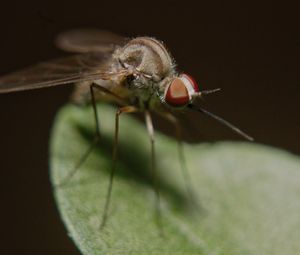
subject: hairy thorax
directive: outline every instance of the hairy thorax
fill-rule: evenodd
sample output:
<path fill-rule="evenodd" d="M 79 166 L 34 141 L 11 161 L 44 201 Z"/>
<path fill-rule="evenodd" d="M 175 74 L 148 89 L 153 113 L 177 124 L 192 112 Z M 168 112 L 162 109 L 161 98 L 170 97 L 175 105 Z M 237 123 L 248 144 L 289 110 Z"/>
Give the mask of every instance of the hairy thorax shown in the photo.
<path fill-rule="evenodd" d="M 117 76 L 112 80 L 98 80 L 94 82 L 108 89 L 122 98 L 128 99 L 130 103 L 134 103 L 133 101 L 138 100 L 140 105 L 145 104 L 152 105 L 158 99 L 155 94 L 157 91 L 164 90 L 166 85 L 173 76 L 175 76 L 175 67 L 174 62 L 169 53 L 161 42 L 150 37 L 139 37 L 131 40 L 123 46 L 116 48 L 110 59 L 109 58 L 106 64 L 112 72 L 117 72 L 128 71 L 125 76 Z M 77 102 L 87 102 L 90 100 L 89 95 L 89 82 L 78 84 L 72 98 Z M 96 99 L 109 101 L 114 100 L 113 97 L 100 92 L 96 94 Z"/>

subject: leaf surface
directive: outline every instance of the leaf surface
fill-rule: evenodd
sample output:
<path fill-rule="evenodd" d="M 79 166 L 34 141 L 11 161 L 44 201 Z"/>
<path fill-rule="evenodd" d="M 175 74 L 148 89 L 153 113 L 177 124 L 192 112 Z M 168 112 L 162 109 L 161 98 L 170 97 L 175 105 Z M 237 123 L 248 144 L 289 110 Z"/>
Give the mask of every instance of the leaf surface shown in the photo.
<path fill-rule="evenodd" d="M 191 186 L 195 195 L 193 200 L 187 195 L 186 186 L 180 168 L 176 141 L 156 132 L 156 153 L 158 177 L 161 193 L 162 220 L 164 236 L 162 237 L 155 220 L 155 194 L 153 190 L 150 169 L 150 145 L 145 126 L 126 114 L 121 116 L 120 127 L 119 158 L 113 188 L 111 205 L 106 226 L 100 233 L 99 228 L 107 190 L 110 170 L 114 128 L 114 117 L 115 111 L 113 107 L 100 104 L 99 109 L 102 138 L 100 143 L 72 178 L 62 187 L 57 186 L 74 167 L 88 148 L 93 138 L 94 130 L 93 113 L 91 107 L 65 106 L 59 113 L 56 119 L 51 138 L 51 177 L 55 196 L 61 216 L 69 234 L 83 254 L 128 254 L 135 255 L 150 254 L 179 255 L 192 254 L 199 255 L 220 254 L 224 255 L 247 254 L 293 255 L 300 254 L 300 158 L 282 150 L 256 144 L 233 142 L 220 142 L 212 144 L 185 145 L 185 155 L 191 179 Z"/>

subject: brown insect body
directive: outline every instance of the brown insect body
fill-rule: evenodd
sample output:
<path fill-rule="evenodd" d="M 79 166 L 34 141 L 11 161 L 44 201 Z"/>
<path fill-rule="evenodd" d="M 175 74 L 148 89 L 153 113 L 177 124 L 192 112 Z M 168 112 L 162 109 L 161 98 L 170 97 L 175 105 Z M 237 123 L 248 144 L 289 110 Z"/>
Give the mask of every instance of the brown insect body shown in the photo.
<path fill-rule="evenodd" d="M 115 131 L 110 178 L 100 228 L 104 226 L 107 220 L 114 174 L 116 167 L 119 130 L 119 118 L 122 113 L 133 113 L 139 111 L 143 111 L 145 115 L 145 121 L 150 140 L 151 152 L 151 169 L 156 197 L 156 206 L 157 216 L 160 216 L 159 197 L 159 188 L 155 179 L 156 171 L 154 141 L 154 130 L 150 111 L 156 111 L 173 123 L 178 140 L 179 156 L 182 162 L 181 167 L 182 171 L 186 171 L 185 162 L 181 145 L 181 128 L 177 119 L 170 110 L 190 109 L 204 114 L 220 122 L 248 140 L 253 140 L 252 138 L 228 122 L 204 109 L 193 104 L 194 100 L 205 94 L 211 93 L 218 90 L 201 91 L 192 77 L 186 74 L 176 73 L 174 61 L 162 42 L 150 37 L 138 37 L 128 41 L 122 37 L 109 32 L 87 29 L 66 31 L 57 37 L 56 43 L 58 47 L 64 50 L 81 54 L 41 63 L 35 66 L 0 77 L 0 94 L 33 89 L 69 84 L 77 84 L 76 88 L 73 94 L 73 100 L 77 102 L 92 102 L 95 122 L 95 137 L 89 148 L 76 165 L 59 185 L 62 185 L 74 175 L 96 145 L 101 139 L 98 114 L 96 103 L 97 99 L 115 101 L 121 105 L 115 113 Z M 182 174 L 188 185 L 190 182 L 187 174 Z M 192 194 L 187 184 L 188 192 Z"/>
<path fill-rule="evenodd" d="M 117 47 L 111 57 L 107 62 L 110 66 L 110 70 L 115 73 L 120 73 L 124 75 L 117 76 L 109 80 L 96 80 L 94 82 L 108 89 L 114 93 L 124 98 L 127 98 L 130 104 L 138 104 L 139 108 L 144 108 L 145 105 L 153 110 L 161 105 L 159 98 L 159 95 L 163 94 L 167 85 L 176 75 L 174 61 L 165 47 L 160 41 L 150 37 L 139 37 L 129 41 L 126 45 Z M 84 95 L 85 101 L 90 102 L 89 94 L 89 88 L 90 82 L 85 82 L 80 84 L 74 93 L 75 102 Z M 96 96 L 100 100 L 115 100 L 108 95 L 98 92 Z"/>
<path fill-rule="evenodd" d="M 75 29 L 64 32 L 57 37 L 56 44 L 62 50 L 80 54 L 75 55 L 40 63 L 34 66 L 0 77 L 0 94 L 70 84 L 77 85 L 72 97 L 73 101 L 80 103 L 91 102 L 91 95 L 96 100 L 103 100 L 116 101 L 122 105 L 133 106 L 140 111 L 150 110 L 159 112 L 165 115 L 171 112 L 183 109 L 188 109 L 200 112 L 215 119 L 251 141 L 253 139 L 226 121 L 193 104 L 196 99 L 203 95 L 218 91 L 218 89 L 207 91 L 200 90 L 196 82 L 190 75 L 177 73 L 175 69 L 175 62 L 163 43 L 151 37 L 138 37 L 130 40 L 110 32 L 92 29 Z M 94 88 L 93 94 L 90 92 Z"/>

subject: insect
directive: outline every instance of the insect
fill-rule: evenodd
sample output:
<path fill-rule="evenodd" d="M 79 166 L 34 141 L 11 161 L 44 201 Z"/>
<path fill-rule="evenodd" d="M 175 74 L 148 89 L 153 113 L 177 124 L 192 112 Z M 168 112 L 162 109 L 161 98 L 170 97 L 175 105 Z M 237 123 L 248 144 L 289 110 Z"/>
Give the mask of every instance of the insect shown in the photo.
<path fill-rule="evenodd" d="M 75 83 L 77 85 L 73 94 L 74 102 L 91 102 L 94 111 L 95 125 L 95 138 L 86 152 L 75 167 L 65 179 L 70 179 L 76 172 L 94 147 L 99 141 L 101 136 L 99 128 L 98 114 L 96 104 L 97 100 L 106 100 L 116 102 L 119 106 L 115 116 L 115 134 L 112 161 L 112 166 L 106 200 L 101 223 L 101 228 L 105 225 L 108 213 L 117 158 L 117 151 L 120 115 L 124 113 L 144 112 L 146 125 L 151 144 L 151 167 L 157 200 L 157 214 L 159 214 L 159 191 L 155 176 L 156 169 L 155 164 L 154 128 L 152 123 L 151 112 L 156 112 L 170 121 L 175 125 L 179 144 L 181 134 L 179 122 L 173 113 L 187 109 L 197 111 L 215 119 L 250 141 L 254 140 L 242 131 L 223 119 L 194 104 L 201 96 L 218 91 L 216 90 L 201 90 L 193 78 L 189 75 L 177 72 L 174 60 L 162 42 L 151 37 L 140 37 L 128 39 L 112 33 L 104 31 L 87 29 L 65 31 L 56 38 L 56 45 L 66 51 L 79 54 L 39 64 L 35 66 L 0 77 L 0 93 L 6 93 L 69 84 Z M 182 150 L 180 149 L 179 154 L 183 158 Z"/>

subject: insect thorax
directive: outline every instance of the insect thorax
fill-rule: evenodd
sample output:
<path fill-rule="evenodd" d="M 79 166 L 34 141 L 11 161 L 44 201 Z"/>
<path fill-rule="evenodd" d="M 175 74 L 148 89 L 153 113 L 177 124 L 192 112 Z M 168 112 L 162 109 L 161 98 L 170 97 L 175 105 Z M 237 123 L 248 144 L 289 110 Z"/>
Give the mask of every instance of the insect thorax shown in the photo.
<path fill-rule="evenodd" d="M 117 61 L 119 62 L 122 67 L 131 71 L 137 75 L 130 82 L 133 90 L 136 90 L 137 96 L 142 100 L 146 99 L 159 90 L 161 86 L 164 86 L 165 80 L 175 75 L 175 66 L 174 61 L 169 53 L 162 43 L 162 42 L 150 37 L 139 37 L 129 41 L 126 45 L 116 50 L 113 57 Z"/>
<path fill-rule="evenodd" d="M 162 43 L 155 39 L 148 37 L 138 37 L 130 41 L 123 47 L 119 49 L 115 52 L 114 57 L 118 59 L 119 62 L 128 68 L 132 68 L 140 72 L 153 77 L 157 81 L 161 80 L 172 73 L 174 68 L 174 63 L 169 53 L 163 45 Z"/>
<path fill-rule="evenodd" d="M 99 80 L 99 85 L 103 86 L 122 97 L 124 97 L 135 103 L 139 102 L 140 106 L 147 104 L 152 105 L 159 101 L 158 92 L 160 91 L 164 91 L 164 88 L 168 82 L 175 74 L 175 65 L 173 60 L 169 53 L 162 43 L 155 39 L 148 37 L 139 37 L 129 41 L 126 45 L 115 50 L 110 61 L 112 70 L 117 72 L 123 69 L 125 69 L 136 75 L 131 75 L 121 82 L 119 79 L 110 81 Z M 82 86 L 74 94 L 76 99 L 85 94 L 84 98 L 89 97 L 87 86 Z M 106 98 L 102 95 L 99 95 L 101 99 Z M 86 93 L 82 93 L 83 88 Z M 78 101 L 87 101 L 86 100 L 75 100 Z"/>

